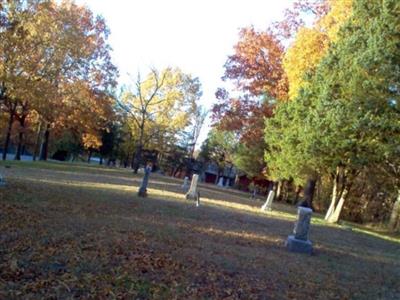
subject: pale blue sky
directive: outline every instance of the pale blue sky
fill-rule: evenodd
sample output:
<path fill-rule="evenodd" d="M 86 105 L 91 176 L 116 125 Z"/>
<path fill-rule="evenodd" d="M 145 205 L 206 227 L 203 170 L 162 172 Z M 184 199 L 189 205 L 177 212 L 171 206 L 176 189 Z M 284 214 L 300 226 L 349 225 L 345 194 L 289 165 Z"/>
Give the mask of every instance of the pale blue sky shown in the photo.
<path fill-rule="evenodd" d="M 203 89 L 203 96 L 200 102 L 210 109 L 215 100 L 214 94 L 217 87 L 221 85 L 221 77 L 223 73 L 223 67 L 228 55 L 233 53 L 233 47 L 238 39 L 238 28 L 253 25 L 258 29 L 264 29 L 272 22 L 280 19 L 284 9 L 288 7 L 293 0 L 206 0 L 199 1 L 185 0 L 148 0 L 144 1 L 130 0 L 77 0 L 78 3 L 87 5 L 94 13 L 102 15 L 106 20 L 111 31 L 110 42 L 113 49 L 113 60 L 120 70 L 120 84 L 130 83 L 128 73 L 134 76 L 139 72 L 146 74 L 151 66 L 160 69 L 167 66 L 178 67 L 184 71 L 200 78 Z M 208 130 L 206 125 L 201 135 L 200 142 L 205 138 Z"/>

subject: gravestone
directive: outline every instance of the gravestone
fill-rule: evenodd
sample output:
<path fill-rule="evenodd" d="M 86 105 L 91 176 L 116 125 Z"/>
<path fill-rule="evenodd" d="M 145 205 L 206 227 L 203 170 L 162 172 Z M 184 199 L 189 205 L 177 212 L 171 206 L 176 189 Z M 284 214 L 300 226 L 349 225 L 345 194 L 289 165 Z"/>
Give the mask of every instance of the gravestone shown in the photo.
<path fill-rule="evenodd" d="M 221 187 L 224 187 L 223 181 L 223 177 L 220 177 L 217 185 Z"/>
<path fill-rule="evenodd" d="M 198 182 L 199 176 L 198 174 L 194 174 L 191 182 L 190 188 L 185 197 L 186 197 L 187 200 L 195 200 L 196 202 L 196 206 L 199 206 L 200 204 L 200 195 L 197 189 Z"/>
<path fill-rule="evenodd" d="M 189 177 L 185 176 L 184 178 L 184 182 L 183 183 L 182 188 L 184 192 L 187 192 L 189 188 L 189 184 L 188 183 Z"/>
<path fill-rule="evenodd" d="M 138 196 L 142 197 L 146 197 L 147 195 L 147 187 L 149 178 L 151 171 L 151 166 L 147 166 L 144 170 L 144 176 L 140 187 L 138 192 Z"/>
<path fill-rule="evenodd" d="M 272 204 L 274 197 L 275 194 L 273 190 L 272 189 L 269 193 L 266 201 L 261 208 L 262 211 L 267 211 L 265 210 L 271 211 L 272 209 Z"/>
<path fill-rule="evenodd" d="M 224 187 L 230 187 L 230 184 L 231 180 L 229 179 L 227 179 L 225 183 Z"/>
<path fill-rule="evenodd" d="M 298 218 L 295 224 L 293 235 L 289 235 L 286 241 L 286 246 L 289 251 L 303 253 L 312 254 L 312 242 L 308 238 L 309 231 L 312 212 L 312 209 L 306 207 L 298 206 Z"/>
<path fill-rule="evenodd" d="M 2 175 L 0 173 L 0 187 L 4 187 L 5 185 L 5 181 Z"/>

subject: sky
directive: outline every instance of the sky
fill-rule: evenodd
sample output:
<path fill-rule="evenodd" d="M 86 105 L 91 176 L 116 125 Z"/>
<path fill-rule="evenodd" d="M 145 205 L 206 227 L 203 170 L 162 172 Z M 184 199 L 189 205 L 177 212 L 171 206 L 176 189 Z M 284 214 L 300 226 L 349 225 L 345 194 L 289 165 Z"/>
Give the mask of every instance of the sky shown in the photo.
<path fill-rule="evenodd" d="M 183 71 L 199 78 L 202 84 L 203 94 L 200 103 L 210 109 L 215 100 L 214 92 L 222 84 L 221 77 L 224 71 L 223 66 L 228 56 L 233 53 L 233 47 L 238 40 L 238 32 L 240 28 L 252 25 L 257 29 L 263 30 L 272 22 L 281 19 L 284 9 L 289 7 L 292 0 L 157 0 L 77 0 L 77 3 L 88 6 L 94 13 L 104 17 L 111 31 L 109 41 L 113 49 L 112 56 L 114 62 L 120 70 L 119 84 L 129 84 L 138 72 L 145 74 L 149 72 L 151 67 L 161 69 L 168 66 L 173 67 L 179 67 Z M 199 139 L 198 145 L 205 139 L 209 128 L 210 120 L 207 120 Z"/>

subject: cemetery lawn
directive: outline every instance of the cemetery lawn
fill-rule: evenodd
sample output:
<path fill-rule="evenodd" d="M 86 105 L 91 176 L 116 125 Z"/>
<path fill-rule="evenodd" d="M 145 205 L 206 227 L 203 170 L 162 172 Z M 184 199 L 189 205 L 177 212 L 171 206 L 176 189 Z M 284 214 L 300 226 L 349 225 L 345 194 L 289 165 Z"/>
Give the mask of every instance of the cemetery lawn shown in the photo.
<path fill-rule="evenodd" d="M 142 175 L 134 175 L 128 170 L 81 164 L 56 163 L 0 162 L 0 173 L 6 176 L 7 186 L 0 189 L 0 299 L 70 299 L 74 298 L 117 299 L 400 299 L 400 240 L 398 236 L 389 236 L 358 226 L 326 226 L 319 216 L 314 216 L 310 234 L 316 252 L 312 256 L 287 252 L 284 245 L 287 235 L 292 232 L 296 209 L 282 204 L 276 205 L 273 213 L 260 213 L 261 201 L 251 200 L 247 194 L 200 183 L 201 206 L 196 209 L 194 202 L 186 201 L 180 187 L 183 181 L 151 173 L 147 198 L 138 198 L 136 194 Z"/>

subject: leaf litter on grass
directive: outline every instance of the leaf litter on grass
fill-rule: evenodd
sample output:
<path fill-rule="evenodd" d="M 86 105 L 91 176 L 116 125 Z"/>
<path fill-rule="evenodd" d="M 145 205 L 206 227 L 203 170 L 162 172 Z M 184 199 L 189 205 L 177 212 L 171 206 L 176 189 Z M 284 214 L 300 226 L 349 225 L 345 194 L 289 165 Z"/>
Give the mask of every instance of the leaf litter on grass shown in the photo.
<path fill-rule="evenodd" d="M 79 172 L 79 177 L 72 170 L 62 173 L 50 170 L 34 169 L 27 172 L 22 168 L 7 170 L 10 184 L 0 192 L 0 298 L 58 298 L 179 299 L 397 299 L 400 291 L 394 279 L 399 277 L 399 244 L 354 232 L 344 232 L 337 228 L 314 225 L 310 237 L 315 241 L 316 256 L 306 256 L 287 252 L 282 244 L 293 227 L 292 221 L 245 210 L 241 210 L 239 205 L 222 207 L 223 201 L 229 202 L 229 193 L 224 200 L 220 191 L 217 195 L 219 206 L 205 203 L 198 209 L 180 197 L 174 198 L 181 182 L 167 178 L 164 185 L 162 177 L 157 177 L 154 184 L 150 183 L 152 189 L 163 188 L 144 199 L 136 198 L 134 191 L 139 181 L 127 173 L 118 173 L 112 181 L 112 188 L 107 187 L 108 175 Z M 32 184 L 31 177 L 44 180 Z M 241 201 L 235 193 L 235 204 Z M 249 206 L 247 196 L 242 202 Z M 91 182 L 91 186 L 77 183 Z M 163 198 L 163 190 L 169 193 Z M 132 188 L 125 189 L 128 182 Z M 212 197 L 212 188 L 207 197 Z"/>

